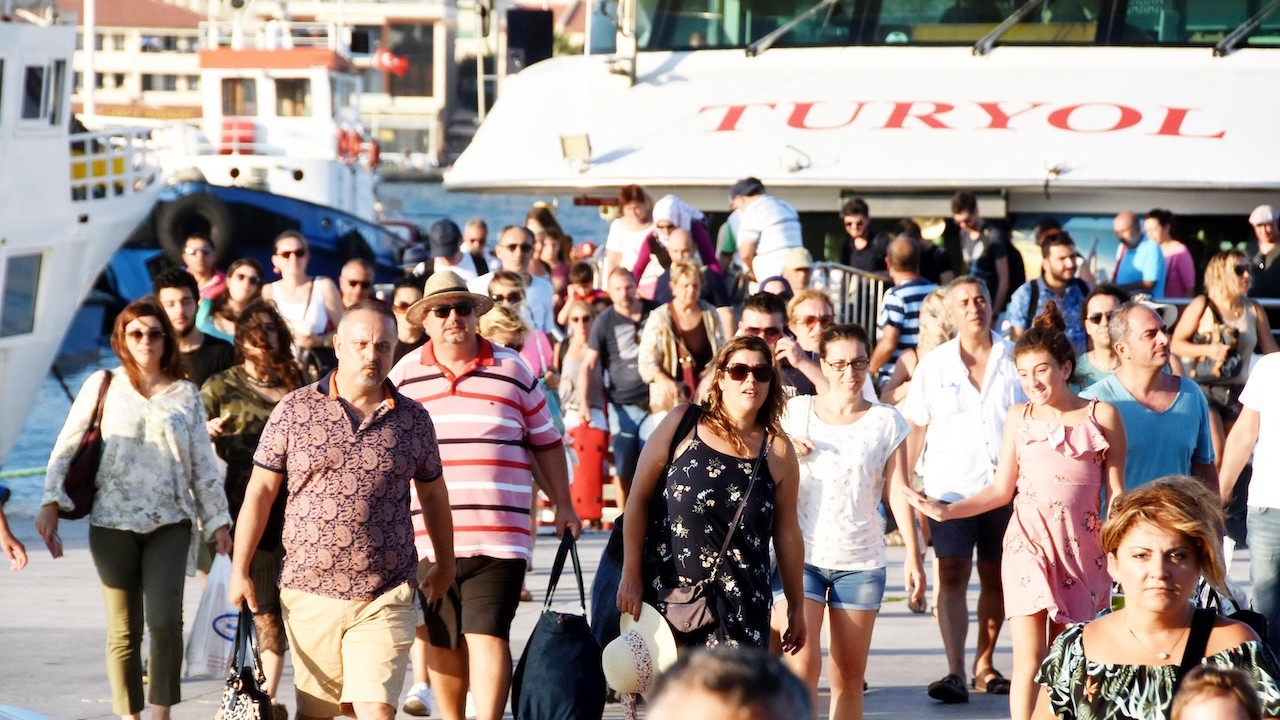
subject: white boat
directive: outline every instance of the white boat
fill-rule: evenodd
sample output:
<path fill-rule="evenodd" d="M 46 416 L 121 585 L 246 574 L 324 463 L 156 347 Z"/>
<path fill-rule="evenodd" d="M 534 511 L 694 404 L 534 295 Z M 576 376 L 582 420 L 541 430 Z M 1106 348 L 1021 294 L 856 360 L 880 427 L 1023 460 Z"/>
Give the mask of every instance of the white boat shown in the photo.
<path fill-rule="evenodd" d="M 112 253 L 149 211 L 165 184 L 145 130 L 124 129 L 87 133 L 70 133 L 70 65 L 76 41 L 76 25 L 59 23 L 49 1 L 6 2 L 7 7 L 19 6 L 7 22 L 0 22 L 0 198 L 0 393 L 5 405 L 0 417 L 0 464 L 11 451 L 72 318 Z"/>

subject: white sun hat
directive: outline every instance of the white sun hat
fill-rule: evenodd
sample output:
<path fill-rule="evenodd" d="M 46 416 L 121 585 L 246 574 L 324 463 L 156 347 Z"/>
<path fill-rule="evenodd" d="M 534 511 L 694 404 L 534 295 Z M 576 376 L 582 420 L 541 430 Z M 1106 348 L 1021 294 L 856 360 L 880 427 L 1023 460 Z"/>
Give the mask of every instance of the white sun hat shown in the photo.
<path fill-rule="evenodd" d="M 651 690 L 658 675 L 673 664 L 677 658 L 677 649 L 674 637 L 667 621 L 653 606 L 644 603 L 638 621 L 628 613 L 623 613 L 620 622 L 621 634 L 604 648 L 602 655 L 602 665 L 607 682 L 614 690 L 623 695 L 646 694 Z"/>

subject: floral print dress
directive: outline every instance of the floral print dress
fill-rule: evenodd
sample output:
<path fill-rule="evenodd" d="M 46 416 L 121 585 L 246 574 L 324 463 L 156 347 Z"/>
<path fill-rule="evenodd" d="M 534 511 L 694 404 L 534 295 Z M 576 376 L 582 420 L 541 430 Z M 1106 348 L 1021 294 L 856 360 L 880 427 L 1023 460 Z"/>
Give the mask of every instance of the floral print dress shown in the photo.
<path fill-rule="evenodd" d="M 710 576 L 729 526 L 747 490 L 755 458 L 747 459 L 721 453 L 702 442 L 699 428 L 685 451 L 668 464 L 664 484 L 651 503 L 644 552 L 647 603 L 655 604 L 658 589 L 691 586 Z M 760 465 L 760 471 L 735 534 L 718 569 L 712 599 L 720 625 L 693 634 L 675 633 L 680 646 L 767 646 L 772 597 L 770 547 L 773 530 L 776 491 L 766 458 Z"/>

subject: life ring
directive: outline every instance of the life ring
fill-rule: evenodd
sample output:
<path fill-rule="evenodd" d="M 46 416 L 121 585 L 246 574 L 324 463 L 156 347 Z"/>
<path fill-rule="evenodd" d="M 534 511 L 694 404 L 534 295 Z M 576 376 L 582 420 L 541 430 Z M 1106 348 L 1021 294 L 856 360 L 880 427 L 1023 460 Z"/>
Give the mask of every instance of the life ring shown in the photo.
<path fill-rule="evenodd" d="M 187 237 L 194 233 L 207 235 L 214 247 L 214 262 L 219 266 L 231 260 L 231 248 L 233 232 L 231 214 L 224 202 L 209 193 L 193 193 L 159 205 L 155 217 L 155 230 L 158 243 L 168 259 L 176 265 L 183 266 L 183 251 Z"/>

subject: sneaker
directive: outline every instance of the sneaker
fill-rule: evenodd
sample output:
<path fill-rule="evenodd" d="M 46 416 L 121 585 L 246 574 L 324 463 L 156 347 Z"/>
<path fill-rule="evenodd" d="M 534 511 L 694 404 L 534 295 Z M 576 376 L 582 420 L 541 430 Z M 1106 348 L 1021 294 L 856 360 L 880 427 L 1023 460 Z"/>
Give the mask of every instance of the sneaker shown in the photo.
<path fill-rule="evenodd" d="M 426 683 L 416 683 L 410 690 L 402 705 L 402 710 L 409 715 L 417 717 L 429 717 L 431 713 L 431 706 L 433 702 L 433 696 L 430 686 Z"/>

